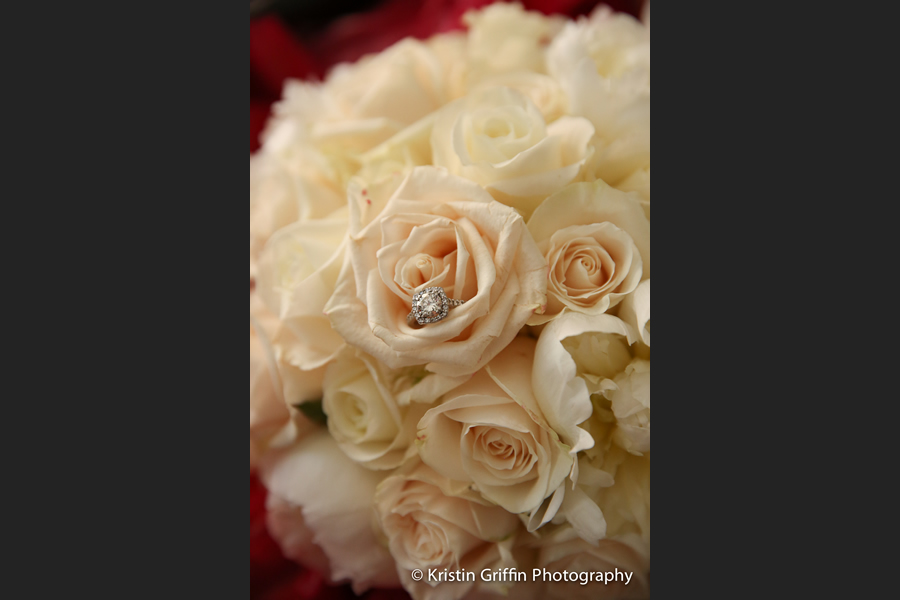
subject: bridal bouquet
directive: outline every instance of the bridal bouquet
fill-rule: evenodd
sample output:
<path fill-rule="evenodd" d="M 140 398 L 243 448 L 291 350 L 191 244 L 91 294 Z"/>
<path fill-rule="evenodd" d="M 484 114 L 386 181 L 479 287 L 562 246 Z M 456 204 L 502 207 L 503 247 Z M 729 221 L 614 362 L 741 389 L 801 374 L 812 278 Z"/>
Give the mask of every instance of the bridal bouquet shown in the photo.
<path fill-rule="evenodd" d="M 496 4 L 465 16 L 467 31 L 437 35 L 426 41 L 404 40 L 378 54 L 333 69 L 323 83 L 290 81 L 266 128 L 261 149 L 250 160 L 250 460 L 269 490 L 268 527 L 286 555 L 339 581 L 351 581 L 355 591 L 403 586 L 416 600 L 478 598 L 649 598 L 650 357 L 650 26 L 603 8 L 575 21 L 526 11 L 517 4 Z"/>

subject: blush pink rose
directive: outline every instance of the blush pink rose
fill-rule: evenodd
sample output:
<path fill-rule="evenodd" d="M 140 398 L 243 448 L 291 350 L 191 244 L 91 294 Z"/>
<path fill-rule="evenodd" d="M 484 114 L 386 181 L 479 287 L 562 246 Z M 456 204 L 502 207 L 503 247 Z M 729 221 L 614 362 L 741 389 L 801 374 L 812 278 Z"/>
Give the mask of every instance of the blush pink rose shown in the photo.
<path fill-rule="evenodd" d="M 497 202 L 479 185 L 435 167 L 416 167 L 373 221 L 358 230 L 354 225 L 364 222 L 359 213 L 367 209 L 363 190 L 351 204 L 350 248 L 334 294 L 325 309 L 333 327 L 345 340 L 393 368 L 425 364 L 430 372 L 448 376 L 468 375 L 480 369 L 509 344 L 535 311 L 540 311 L 546 302 L 547 266 L 518 212 Z M 415 293 L 430 287 L 441 287 L 448 297 L 465 301 L 464 305 L 451 309 L 445 319 L 416 329 L 407 322 Z"/>

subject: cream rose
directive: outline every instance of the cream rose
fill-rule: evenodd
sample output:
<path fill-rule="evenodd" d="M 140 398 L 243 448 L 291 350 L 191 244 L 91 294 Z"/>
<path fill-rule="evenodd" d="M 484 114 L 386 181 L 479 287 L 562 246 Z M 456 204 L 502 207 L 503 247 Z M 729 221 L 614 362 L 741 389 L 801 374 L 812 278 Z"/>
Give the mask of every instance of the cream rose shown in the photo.
<path fill-rule="evenodd" d="M 260 455 L 270 447 L 288 444 L 310 431 L 313 426 L 294 406 L 321 396 L 325 368 L 303 371 L 288 363 L 277 341 L 287 335 L 274 316 L 266 310 L 255 293 L 250 294 L 250 456 L 251 468 L 255 467 Z"/>
<path fill-rule="evenodd" d="M 546 73 L 545 50 L 550 41 L 563 27 L 566 20 L 559 16 L 547 16 L 535 11 L 525 11 L 521 5 L 516 3 L 495 3 L 480 11 L 467 13 L 462 20 L 469 26 L 467 56 L 470 83 L 476 83 L 486 76 L 514 71 L 531 71 L 537 73 Z"/>
<path fill-rule="evenodd" d="M 319 369 L 334 358 L 344 343 L 343 339 L 331 329 L 328 319 L 322 312 L 334 288 L 343 259 L 348 218 L 337 214 L 330 218 L 296 223 L 282 229 L 272 236 L 260 257 L 257 290 L 269 308 L 289 331 L 291 335 L 283 335 L 279 341 L 287 362 L 303 370 Z"/>
<path fill-rule="evenodd" d="M 249 212 L 250 234 L 250 280 L 257 278 L 257 263 L 265 245 L 274 233 L 293 223 L 326 217 L 346 205 L 346 198 L 337 185 L 314 167 L 310 161 L 304 160 L 291 163 L 280 160 L 276 155 L 263 151 L 250 158 L 250 205 Z"/>
<path fill-rule="evenodd" d="M 601 181 L 573 184 L 549 198 L 537 209 L 527 225 L 549 265 L 548 305 L 543 314 L 532 316 L 529 325 L 539 325 L 557 317 L 567 310 L 596 316 L 617 305 L 637 288 L 639 283 L 650 276 L 650 224 L 643 212 L 638 198 L 612 188 Z"/>
<path fill-rule="evenodd" d="M 482 185 L 498 200 L 517 209 L 527 218 L 540 202 L 575 179 L 590 155 L 589 142 L 595 130 L 588 120 L 579 117 L 563 116 L 548 125 L 538 107 L 526 96 L 512 88 L 493 87 L 476 90 L 464 98 L 449 104 L 438 113 L 431 138 L 434 164 Z"/>
<path fill-rule="evenodd" d="M 468 66 L 466 59 L 468 37 L 466 33 L 457 31 L 435 35 L 425 42 L 436 56 L 441 66 L 441 70 L 444 75 L 444 89 L 447 102 L 465 96 L 467 89 Z"/>
<path fill-rule="evenodd" d="M 553 78 L 543 74 L 530 71 L 513 71 L 490 76 L 477 86 L 478 91 L 493 87 L 509 87 L 523 94 L 531 100 L 541 113 L 546 123 L 551 123 L 567 113 L 567 99 L 559 83 Z"/>
<path fill-rule="evenodd" d="M 366 467 L 376 469 L 393 469 L 417 452 L 415 446 L 416 425 L 434 400 L 447 391 L 463 383 L 466 377 L 452 378 L 431 374 L 421 367 L 413 367 L 397 370 L 388 369 L 364 353 L 347 348 L 328 368 L 324 382 L 323 410 L 328 417 L 328 428 L 344 452 L 355 461 Z"/>
<path fill-rule="evenodd" d="M 367 56 L 352 64 L 340 64 L 332 70 L 324 84 L 289 81 L 285 88 L 283 100 L 274 106 L 275 118 L 267 129 L 265 141 L 280 140 L 279 145 L 306 143 L 313 145 L 329 157 L 350 158 L 352 154 L 366 151 L 437 109 L 447 101 L 442 62 L 425 43 L 408 38 L 378 54 Z"/>
<path fill-rule="evenodd" d="M 535 342 L 529 338 L 520 337 L 468 382 L 445 396 L 443 404 L 428 411 L 419 423 L 418 445 L 421 459 L 438 472 L 455 480 L 472 482 L 484 497 L 513 513 L 527 513 L 537 511 L 545 499 L 554 494 L 570 471 L 573 462 L 568 449 L 542 415 L 527 379 L 523 381 L 522 374 L 528 373 L 533 361 Z"/>
<path fill-rule="evenodd" d="M 361 230 L 380 214 L 390 199 L 416 166 L 430 166 L 432 162 L 430 140 L 435 115 L 431 114 L 406 128 L 386 141 L 360 156 L 361 166 L 348 183 L 347 190 L 348 203 L 354 207 L 351 213 L 351 230 L 357 232 Z"/>
<path fill-rule="evenodd" d="M 650 209 L 650 42 L 649 29 L 630 16 L 601 7 L 594 12 L 590 18 L 567 24 L 551 44 L 547 54 L 549 72 L 559 82 L 567 97 L 570 114 L 587 118 L 595 126 L 596 136 L 590 141 L 593 152 L 582 171 L 586 182 L 599 179 L 616 188 L 641 193 L 643 209 L 649 219 Z"/>
<path fill-rule="evenodd" d="M 349 251 L 334 293 L 325 309 L 335 330 L 344 339 L 394 369 L 424 364 L 429 372 L 452 377 L 471 374 L 483 366 L 510 343 L 534 311 L 541 309 L 546 299 L 546 264 L 528 233 L 521 217 L 511 209 L 496 202 L 478 185 L 430 166 L 415 168 L 377 217 L 358 232 L 352 224 L 363 222 L 361 216 L 351 214 L 351 239 Z M 414 293 L 429 287 L 441 287 L 450 298 L 466 301 L 441 321 L 416 329 L 407 323 Z M 351 210 L 358 210 L 358 203 L 352 202 Z"/>
<path fill-rule="evenodd" d="M 269 336 L 258 319 L 254 326 L 253 310 L 254 298 L 251 294 L 250 345 L 249 359 L 250 365 L 250 456 L 251 468 L 255 465 L 259 454 L 265 447 L 269 439 L 289 421 L 290 414 L 284 401 L 277 367 Z"/>
<path fill-rule="evenodd" d="M 547 49 L 548 72 L 560 82 L 569 99 L 570 113 L 586 117 L 594 124 L 598 135 L 605 139 L 613 140 L 623 131 L 636 127 L 649 131 L 650 77 L 650 31 L 634 18 L 623 13 L 615 13 L 607 7 L 599 7 L 589 18 L 567 23 Z"/>
<path fill-rule="evenodd" d="M 287 519 L 279 521 L 270 531 L 285 548 L 293 536 L 299 539 L 308 538 L 311 531 L 313 541 L 325 554 L 331 567 L 331 579 L 336 582 L 351 581 L 356 594 L 361 594 L 371 587 L 396 587 L 399 583 L 394 560 L 377 538 L 372 524 L 372 507 L 376 488 L 383 478 L 383 474 L 363 468 L 348 458 L 324 429 L 318 428 L 287 449 L 267 453 L 261 461 L 260 474 L 268 490 L 284 502 L 302 509 L 302 521 Z"/>
<path fill-rule="evenodd" d="M 516 533 L 520 526 L 518 517 L 486 502 L 464 484 L 447 479 L 416 460 L 385 480 L 379 486 L 375 495 L 375 509 L 378 521 L 387 539 L 404 587 L 418 600 L 457 600 L 473 588 L 473 582 L 443 582 L 429 581 L 428 576 L 416 583 L 410 575 L 411 570 L 420 569 L 427 573 L 429 569 L 479 572 L 484 568 L 493 569 L 515 566 L 511 553 Z"/>

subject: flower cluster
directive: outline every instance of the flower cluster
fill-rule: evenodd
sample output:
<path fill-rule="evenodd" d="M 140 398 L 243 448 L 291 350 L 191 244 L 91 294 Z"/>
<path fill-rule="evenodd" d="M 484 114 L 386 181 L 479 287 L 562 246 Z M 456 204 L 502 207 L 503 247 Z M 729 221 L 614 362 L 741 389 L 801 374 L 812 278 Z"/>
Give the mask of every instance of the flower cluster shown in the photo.
<path fill-rule="evenodd" d="M 333 69 L 324 82 L 290 81 L 266 129 L 261 149 L 250 160 L 250 459 L 270 490 L 269 528 L 288 556 L 324 571 L 335 581 L 351 581 L 356 591 L 401 585 L 417 600 L 458 599 L 470 594 L 524 597 L 647 597 L 649 593 L 650 340 L 650 27 L 604 8 L 576 21 L 526 11 L 516 4 L 496 4 L 465 16 L 468 30 L 417 41 L 407 38 L 384 51 Z M 632 572 L 629 584 L 430 580 L 414 578 L 415 569 L 480 572 L 506 569 Z"/>

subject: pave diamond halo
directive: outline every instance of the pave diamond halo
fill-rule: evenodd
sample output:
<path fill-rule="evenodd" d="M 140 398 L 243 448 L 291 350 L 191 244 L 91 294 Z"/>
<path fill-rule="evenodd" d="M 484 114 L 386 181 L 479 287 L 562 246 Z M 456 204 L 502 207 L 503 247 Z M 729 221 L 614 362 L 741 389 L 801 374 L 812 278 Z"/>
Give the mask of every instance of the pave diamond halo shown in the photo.
<path fill-rule="evenodd" d="M 446 317 L 450 308 L 464 304 L 465 301 L 448 298 L 442 287 L 431 287 L 420 291 L 413 296 L 412 303 L 412 310 L 407 317 L 408 322 L 412 325 L 416 323 L 420 326 L 440 321 Z"/>

